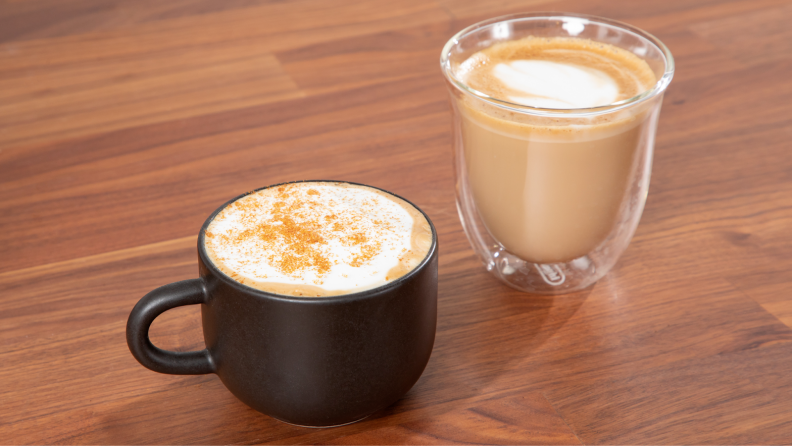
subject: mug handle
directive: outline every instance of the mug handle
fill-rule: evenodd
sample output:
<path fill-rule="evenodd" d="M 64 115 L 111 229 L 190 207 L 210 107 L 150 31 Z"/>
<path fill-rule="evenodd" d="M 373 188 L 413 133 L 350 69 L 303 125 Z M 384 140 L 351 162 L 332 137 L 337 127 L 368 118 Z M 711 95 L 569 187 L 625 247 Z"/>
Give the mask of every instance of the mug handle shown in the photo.
<path fill-rule="evenodd" d="M 154 290 L 147 294 L 136 304 L 127 321 L 126 334 L 128 346 L 134 357 L 144 366 L 154 371 L 161 373 L 181 375 L 193 375 L 214 373 L 216 368 L 208 349 L 189 352 L 178 352 L 163 350 L 153 345 L 148 336 L 151 324 L 157 316 L 170 309 L 181 306 L 204 303 L 208 301 L 206 288 L 203 279 L 192 279 L 165 285 Z"/>

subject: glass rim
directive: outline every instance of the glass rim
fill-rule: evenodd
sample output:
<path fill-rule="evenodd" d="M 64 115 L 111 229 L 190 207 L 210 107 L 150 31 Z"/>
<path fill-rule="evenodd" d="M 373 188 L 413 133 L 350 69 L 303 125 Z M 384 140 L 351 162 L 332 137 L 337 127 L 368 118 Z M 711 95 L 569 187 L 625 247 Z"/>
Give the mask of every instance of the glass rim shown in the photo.
<path fill-rule="evenodd" d="M 673 78 L 675 67 L 674 59 L 669 49 L 656 37 L 641 29 L 619 21 L 592 15 L 561 12 L 537 12 L 535 13 L 519 13 L 492 18 L 474 24 L 465 28 L 457 33 L 447 41 L 442 50 L 440 60 L 441 70 L 448 81 L 458 89 L 466 94 L 508 111 L 539 116 L 573 117 L 589 117 L 621 110 L 649 100 L 663 93 Z M 587 108 L 559 109 L 536 107 L 516 103 L 493 97 L 470 87 L 456 77 L 451 71 L 449 56 L 452 49 L 469 34 L 479 29 L 499 23 L 523 20 L 562 20 L 566 18 L 583 19 L 587 21 L 617 27 L 646 41 L 653 45 L 663 54 L 665 65 L 664 73 L 652 88 L 630 98 L 607 105 Z"/>

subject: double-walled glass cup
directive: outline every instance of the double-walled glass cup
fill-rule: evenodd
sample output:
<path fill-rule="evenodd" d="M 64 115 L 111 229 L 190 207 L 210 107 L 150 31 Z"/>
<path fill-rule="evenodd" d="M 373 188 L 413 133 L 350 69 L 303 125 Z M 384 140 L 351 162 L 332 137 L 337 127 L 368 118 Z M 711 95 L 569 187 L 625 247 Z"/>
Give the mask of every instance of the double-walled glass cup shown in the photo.
<path fill-rule="evenodd" d="M 538 13 L 507 16 L 481 22 L 459 32 L 443 48 L 440 64 L 450 91 L 454 117 L 454 139 L 457 207 L 467 238 L 489 271 L 510 286 L 524 291 L 546 294 L 560 294 L 585 288 L 606 274 L 625 250 L 637 227 L 648 192 L 655 134 L 664 91 L 673 77 L 674 63 L 670 52 L 657 38 L 637 28 L 604 18 L 562 13 Z M 629 51 L 646 62 L 657 80 L 653 86 L 637 96 L 605 106 L 579 109 L 555 109 L 531 107 L 492 97 L 467 85 L 460 70 L 470 56 L 497 43 L 521 39 L 530 36 L 541 38 L 568 37 L 605 43 Z"/>

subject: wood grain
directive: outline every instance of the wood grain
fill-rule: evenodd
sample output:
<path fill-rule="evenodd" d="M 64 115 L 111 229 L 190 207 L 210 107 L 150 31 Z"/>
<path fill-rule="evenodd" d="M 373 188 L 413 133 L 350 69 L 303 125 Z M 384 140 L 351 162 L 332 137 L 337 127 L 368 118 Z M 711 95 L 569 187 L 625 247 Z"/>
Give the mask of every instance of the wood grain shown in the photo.
<path fill-rule="evenodd" d="M 538 392 L 527 392 L 511 396 L 485 401 L 468 408 L 457 410 L 420 420 L 380 428 L 335 439 L 329 444 L 468 444 L 472 443 L 491 444 L 580 444 L 570 429 L 564 423 L 546 399 Z"/>
<path fill-rule="evenodd" d="M 791 9 L 787 0 L 719 0 L 632 2 L 626 0 L 432 1 L 299 0 L 292 2 L 179 0 L 172 2 L 113 0 L 0 0 L 0 417 L 0 442 L 15 444 L 403 444 L 791 444 L 792 435 L 792 159 L 787 155 L 792 132 L 792 54 L 789 50 Z M 430 363 L 416 386 L 396 404 L 354 425 L 316 430 L 287 425 L 253 411 L 230 395 L 216 376 L 172 376 L 153 373 L 134 361 L 123 338 L 127 315 L 139 298 L 161 284 L 196 277 L 195 236 L 206 216 L 230 198 L 254 188 L 285 181 L 321 178 L 363 182 L 402 194 L 425 210 L 438 228 L 440 244 L 440 289 L 437 339 Z M 470 248 L 455 213 L 451 154 L 451 115 L 437 57 L 443 44 L 455 31 L 485 18 L 538 9 L 596 14 L 630 22 L 660 37 L 675 55 L 678 70 L 663 103 L 649 200 L 636 236 L 613 271 L 587 290 L 553 298 L 522 294 L 501 284 L 485 271 Z M 162 347 L 186 352 L 204 346 L 198 307 L 187 307 L 165 313 L 152 326 L 152 340 Z"/>
<path fill-rule="evenodd" d="M 106 131 L 195 116 L 217 111 L 244 108 L 303 96 L 291 78 L 285 74 L 276 58 L 254 45 L 218 45 L 212 48 L 186 48 L 148 53 L 140 57 L 109 57 L 98 60 L 73 63 L 55 71 L 45 68 L 21 70 L 0 81 L 0 102 L 0 119 L 5 125 L 0 144 L 28 143 Z"/>

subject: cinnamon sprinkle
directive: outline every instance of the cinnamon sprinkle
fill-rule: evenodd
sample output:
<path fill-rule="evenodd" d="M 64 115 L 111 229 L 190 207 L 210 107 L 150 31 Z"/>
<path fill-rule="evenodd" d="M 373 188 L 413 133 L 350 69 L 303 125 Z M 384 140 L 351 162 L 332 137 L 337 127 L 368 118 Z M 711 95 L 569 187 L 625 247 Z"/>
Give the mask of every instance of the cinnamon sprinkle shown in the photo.
<path fill-rule="evenodd" d="M 378 220 L 362 225 L 366 212 L 365 206 L 376 206 L 373 201 L 368 202 L 358 211 L 347 210 L 336 214 L 329 209 L 328 202 L 321 199 L 316 189 L 301 190 L 290 185 L 277 187 L 277 200 L 268 206 L 250 196 L 241 199 L 226 208 L 223 213 L 238 213 L 238 220 L 247 228 L 243 230 L 230 230 L 225 233 L 206 233 L 217 244 L 220 251 L 235 248 L 250 257 L 256 257 L 256 253 L 268 253 L 265 260 L 280 273 L 296 278 L 310 272 L 320 279 L 313 283 L 321 283 L 321 277 L 327 274 L 338 259 L 331 258 L 331 245 L 341 245 L 353 248 L 350 259 L 344 262 L 353 267 L 360 267 L 368 263 L 384 249 L 378 239 L 382 232 L 393 229 L 389 223 Z"/>

